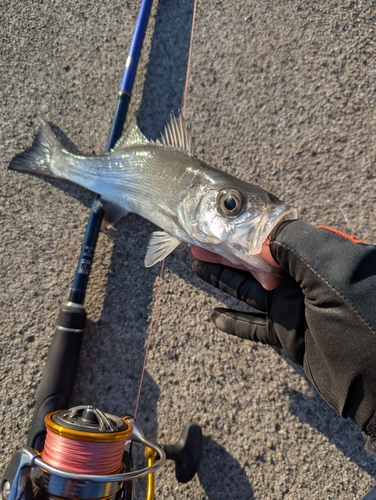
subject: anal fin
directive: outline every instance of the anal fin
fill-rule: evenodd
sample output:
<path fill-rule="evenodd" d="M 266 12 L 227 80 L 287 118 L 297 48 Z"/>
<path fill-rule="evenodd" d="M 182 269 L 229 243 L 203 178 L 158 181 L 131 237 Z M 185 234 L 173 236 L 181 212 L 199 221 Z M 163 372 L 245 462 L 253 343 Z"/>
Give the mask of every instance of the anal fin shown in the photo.
<path fill-rule="evenodd" d="M 101 199 L 99 201 L 101 207 L 104 209 L 105 213 L 105 218 L 106 222 L 113 226 L 129 213 L 128 211 L 117 205 L 111 202 Z"/>

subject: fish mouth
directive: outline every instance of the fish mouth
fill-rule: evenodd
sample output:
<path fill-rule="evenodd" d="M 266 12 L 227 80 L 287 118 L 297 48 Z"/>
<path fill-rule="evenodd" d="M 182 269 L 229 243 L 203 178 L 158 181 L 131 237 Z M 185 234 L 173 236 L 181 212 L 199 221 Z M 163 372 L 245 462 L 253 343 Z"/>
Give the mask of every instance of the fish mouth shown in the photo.
<path fill-rule="evenodd" d="M 262 216 L 257 228 L 249 249 L 249 254 L 254 255 L 260 253 L 264 242 L 276 226 L 283 221 L 297 219 L 298 217 L 297 209 L 294 207 L 287 207 L 283 205 L 271 208 L 268 209 Z"/>
<path fill-rule="evenodd" d="M 231 252 L 230 256 L 227 254 L 222 254 L 233 263 L 242 264 L 250 270 L 255 270 L 264 272 L 270 274 L 281 276 L 283 271 L 272 266 L 260 257 L 261 250 L 264 243 L 275 227 L 283 221 L 297 219 L 298 215 L 296 208 L 284 205 L 273 205 L 265 210 L 256 220 L 254 219 L 241 227 L 237 226 L 232 236 Z"/>

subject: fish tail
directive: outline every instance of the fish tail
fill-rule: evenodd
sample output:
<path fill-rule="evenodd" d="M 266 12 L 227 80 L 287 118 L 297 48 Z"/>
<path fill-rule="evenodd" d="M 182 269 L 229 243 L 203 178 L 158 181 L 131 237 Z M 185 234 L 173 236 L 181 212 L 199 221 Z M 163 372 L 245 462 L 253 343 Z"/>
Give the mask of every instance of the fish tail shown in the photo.
<path fill-rule="evenodd" d="M 46 121 L 42 119 L 42 123 L 35 138 L 31 148 L 19 154 L 12 159 L 8 169 L 17 171 L 33 173 L 51 177 L 61 177 L 58 171 L 54 171 L 53 167 L 56 159 L 58 159 L 62 154 L 62 146 Z"/>

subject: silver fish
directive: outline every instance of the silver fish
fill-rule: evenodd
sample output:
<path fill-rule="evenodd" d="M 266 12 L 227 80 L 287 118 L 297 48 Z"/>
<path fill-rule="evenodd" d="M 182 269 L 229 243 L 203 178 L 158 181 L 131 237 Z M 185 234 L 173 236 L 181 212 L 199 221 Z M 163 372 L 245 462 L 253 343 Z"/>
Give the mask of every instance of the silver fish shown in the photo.
<path fill-rule="evenodd" d="M 192 137 L 182 117 L 172 116 L 159 141 L 150 141 L 142 134 L 137 125 L 132 124 L 110 153 L 100 156 L 83 156 L 70 153 L 62 147 L 46 121 L 42 120 L 42 124 L 31 148 L 13 158 L 8 168 L 14 170 L 35 173 L 68 180 L 99 194 L 102 198 L 113 219 L 118 219 L 130 212 L 140 215 L 163 229 L 152 234 L 145 257 L 145 266 L 150 267 L 162 260 L 182 243 L 193 244 L 221 255 L 235 264 L 242 264 L 248 268 L 269 272 L 273 269 L 259 257 L 262 245 L 274 227 L 282 220 L 297 218 L 296 209 L 281 202 L 278 198 L 257 186 L 243 181 L 209 166 L 195 157 Z"/>

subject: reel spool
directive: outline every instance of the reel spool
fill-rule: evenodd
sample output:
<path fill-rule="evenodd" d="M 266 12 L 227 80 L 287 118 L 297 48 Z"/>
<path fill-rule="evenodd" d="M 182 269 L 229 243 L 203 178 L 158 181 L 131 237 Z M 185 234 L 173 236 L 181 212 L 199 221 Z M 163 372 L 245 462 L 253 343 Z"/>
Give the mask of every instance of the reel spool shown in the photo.
<path fill-rule="evenodd" d="M 82 474 L 110 474 L 118 472 L 123 469 L 122 460 L 125 444 L 132 430 L 131 425 L 125 420 L 115 416 L 106 414 L 97 409 L 90 406 L 80 406 L 67 411 L 57 411 L 46 416 L 45 423 L 47 432 L 44 446 L 41 456 L 46 463 L 61 470 Z"/>
<path fill-rule="evenodd" d="M 132 417 L 122 418 L 107 414 L 91 406 L 79 406 L 68 410 L 50 413 L 45 419 L 47 433 L 44 447 L 41 453 L 29 447 L 24 448 L 14 454 L 5 471 L 0 483 L 3 500 L 33 500 L 37 497 L 68 499 L 98 499 L 112 500 L 123 495 L 125 489 L 129 491 L 133 490 L 133 484 L 129 487 L 129 481 L 152 474 L 165 464 L 166 456 L 164 450 L 157 445 L 146 440 L 141 430 Z M 158 458 L 147 467 L 137 470 L 132 470 L 124 464 L 123 458 L 126 445 L 131 441 L 138 442 L 151 449 Z"/>

